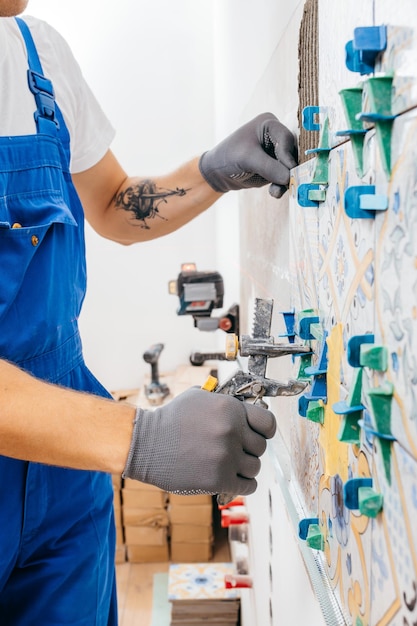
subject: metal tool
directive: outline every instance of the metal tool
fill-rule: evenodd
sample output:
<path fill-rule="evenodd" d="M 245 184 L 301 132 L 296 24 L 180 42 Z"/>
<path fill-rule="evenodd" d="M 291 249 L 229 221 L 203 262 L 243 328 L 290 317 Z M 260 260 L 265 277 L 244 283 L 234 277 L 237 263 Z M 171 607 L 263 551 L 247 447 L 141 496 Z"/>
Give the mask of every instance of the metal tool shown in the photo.
<path fill-rule="evenodd" d="M 230 394 L 244 401 L 251 400 L 267 408 L 264 397 L 289 396 L 297 395 L 304 391 L 308 384 L 307 382 L 294 379 L 282 382 L 271 379 L 265 377 L 268 358 L 272 358 L 292 354 L 305 354 L 311 352 L 311 348 L 302 344 L 276 344 L 270 335 L 273 307 L 273 300 L 256 298 L 255 305 L 253 331 L 252 336 L 242 336 L 240 347 L 236 338 L 235 345 L 241 356 L 248 356 L 248 372 L 239 370 L 222 384 L 213 385 L 213 381 L 207 381 L 207 385 L 203 385 L 204 389 L 218 393 Z M 237 496 L 230 494 L 219 494 L 216 499 L 220 505 L 225 505 Z"/>
<path fill-rule="evenodd" d="M 202 366 L 206 360 L 228 360 L 224 352 L 216 352 L 208 353 L 196 352 L 192 352 L 190 356 L 190 363 L 194 366 Z"/>
<path fill-rule="evenodd" d="M 144 352 L 143 357 L 145 361 L 151 365 L 151 383 L 145 386 L 145 394 L 150 404 L 155 405 L 159 405 L 163 403 L 164 398 L 168 396 L 170 392 L 169 388 L 166 384 L 159 381 L 158 361 L 164 346 L 161 342 L 153 345 L 147 350 Z"/>
<path fill-rule="evenodd" d="M 268 358 L 273 358 L 281 356 L 307 354 L 311 353 L 311 348 L 303 344 L 276 343 L 270 333 L 272 319 L 273 299 L 257 299 L 255 301 L 255 307 L 253 331 L 253 336 L 242 335 L 240 343 L 235 339 L 235 352 L 239 351 L 240 355 L 249 357 L 247 372 L 240 370 L 235 373 L 225 382 L 216 388 L 216 393 L 226 393 L 244 400 L 254 399 L 254 401 L 266 406 L 262 399 L 263 396 L 273 397 L 278 396 L 290 396 L 300 394 L 308 384 L 304 381 L 291 379 L 285 382 L 276 381 L 265 377 Z M 228 360 L 232 360 L 234 356 L 230 353 L 232 342 L 228 340 Z"/>

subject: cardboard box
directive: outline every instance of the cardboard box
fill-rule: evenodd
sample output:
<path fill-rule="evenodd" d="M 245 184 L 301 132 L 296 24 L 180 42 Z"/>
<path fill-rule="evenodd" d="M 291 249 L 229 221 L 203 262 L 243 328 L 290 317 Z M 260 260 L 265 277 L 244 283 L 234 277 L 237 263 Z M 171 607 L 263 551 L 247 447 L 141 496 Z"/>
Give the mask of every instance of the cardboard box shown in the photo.
<path fill-rule="evenodd" d="M 126 546 L 124 545 L 119 545 L 121 546 L 116 546 L 115 555 L 115 563 L 117 564 L 124 563 L 126 560 Z"/>
<path fill-rule="evenodd" d="M 122 513 L 122 509 L 117 510 L 119 511 L 114 511 L 114 524 L 116 527 L 120 527 L 123 526 Z"/>
<path fill-rule="evenodd" d="M 127 561 L 135 563 L 144 563 L 165 562 L 169 561 L 169 551 L 168 542 L 165 545 L 159 546 L 131 545 L 127 545 Z"/>
<path fill-rule="evenodd" d="M 207 542 L 212 541 L 213 535 L 212 526 L 197 525 L 191 524 L 171 524 L 171 541 L 181 543 L 186 542 L 190 543 L 197 542 Z"/>
<path fill-rule="evenodd" d="M 199 505 L 203 504 L 212 505 L 212 496 L 203 494 L 192 495 L 169 494 L 169 501 L 171 506 L 180 506 L 187 505 L 185 506 L 195 505 Z"/>
<path fill-rule="evenodd" d="M 125 478 L 123 486 L 124 489 L 134 490 L 151 491 L 166 493 L 158 487 L 150 484 L 141 482 L 130 478 Z"/>
<path fill-rule="evenodd" d="M 120 490 L 122 486 L 122 479 L 121 475 L 113 474 L 111 476 L 113 486 L 115 491 Z"/>
<path fill-rule="evenodd" d="M 113 493 L 113 508 L 116 510 L 120 510 L 121 506 L 121 494 L 120 490 L 116 490 L 116 488 Z"/>
<path fill-rule="evenodd" d="M 171 561 L 174 562 L 181 563 L 207 561 L 211 559 L 213 555 L 213 547 L 212 542 L 190 543 L 179 543 L 171 541 Z"/>
<path fill-rule="evenodd" d="M 178 524 L 199 525 L 208 526 L 212 525 L 212 504 L 204 504 L 200 505 L 185 505 L 169 507 L 169 516 L 172 524 Z"/>
<path fill-rule="evenodd" d="M 125 541 L 127 545 L 143 545 L 141 544 L 156 546 L 160 546 L 166 544 L 168 540 L 167 533 L 167 528 L 165 527 L 156 528 L 147 526 L 125 526 L 124 531 Z"/>
<path fill-rule="evenodd" d="M 165 508 L 167 504 L 167 493 L 161 490 L 148 490 L 128 489 L 124 488 L 122 491 L 122 496 L 123 508 Z"/>
<path fill-rule="evenodd" d="M 124 539 L 124 535 L 123 528 L 124 527 L 116 525 L 116 546 L 119 546 L 124 544 L 125 543 Z"/>
<path fill-rule="evenodd" d="M 114 508 L 114 513 L 115 525 L 118 526 L 122 526 L 122 512 L 121 507 L 117 507 L 119 508 Z"/>
<path fill-rule="evenodd" d="M 165 527 L 169 525 L 169 519 L 167 511 L 164 509 L 159 508 L 153 509 L 129 508 L 123 508 L 123 520 L 124 526 L 148 526 L 156 528 L 159 527 Z"/>

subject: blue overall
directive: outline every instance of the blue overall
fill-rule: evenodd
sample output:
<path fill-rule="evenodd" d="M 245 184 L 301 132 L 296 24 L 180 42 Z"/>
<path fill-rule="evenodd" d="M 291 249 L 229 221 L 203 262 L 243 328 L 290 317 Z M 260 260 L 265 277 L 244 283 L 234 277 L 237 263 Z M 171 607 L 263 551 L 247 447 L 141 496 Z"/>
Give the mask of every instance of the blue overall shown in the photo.
<path fill-rule="evenodd" d="M 85 290 L 84 214 L 69 172 L 69 134 L 54 98 L 51 82 L 45 78 L 29 29 L 21 19 L 17 20 L 27 48 L 29 64 L 29 86 L 35 98 L 37 135 L 0 137 L 0 357 L 15 363 L 37 377 L 64 386 L 108 397 L 109 395 L 84 364 L 77 322 Z M 117 624 L 114 564 L 115 533 L 112 507 L 113 495 L 110 476 L 104 473 L 65 469 L 24 462 L 0 456 L 0 626 L 58 626 L 66 624 L 81 626 L 105 626 Z"/>

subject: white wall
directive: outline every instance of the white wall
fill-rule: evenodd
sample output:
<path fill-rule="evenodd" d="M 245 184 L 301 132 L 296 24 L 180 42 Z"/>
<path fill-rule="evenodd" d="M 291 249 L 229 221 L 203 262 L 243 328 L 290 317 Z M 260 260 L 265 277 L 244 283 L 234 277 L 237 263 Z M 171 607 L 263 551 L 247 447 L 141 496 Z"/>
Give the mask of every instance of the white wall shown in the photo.
<path fill-rule="evenodd" d="M 47 20 L 61 32 L 69 42 L 89 83 L 117 131 L 113 150 L 128 173 L 143 176 L 165 173 L 213 145 L 213 129 L 212 0 L 121 0 L 117 3 L 110 0 L 31 0 L 26 12 Z M 168 281 L 178 275 L 182 261 L 195 261 L 200 269 L 215 269 L 215 223 L 213 210 L 197 219 L 179 232 L 160 240 L 126 248 L 100 238 L 89 228 L 87 232 L 88 291 L 80 323 L 87 364 L 109 389 L 136 387 L 150 367 L 142 361 L 143 351 L 153 343 L 164 342 L 165 348 L 160 358 L 160 371 L 167 371 L 187 361 L 192 349 L 211 349 L 215 342 L 214 333 L 203 333 L 193 328 L 193 318 L 176 316 L 177 298 L 168 294 Z"/>
<path fill-rule="evenodd" d="M 264 99 L 255 107 L 248 107 L 249 102 L 256 98 L 258 87 L 273 54 L 286 30 L 287 26 L 301 0 L 259 0 L 255 3 L 251 0 L 214 0 L 214 51 L 215 65 L 214 82 L 216 138 L 220 139 L 259 113 L 270 111 L 276 115 L 295 132 L 297 128 L 297 109 L 288 111 L 289 95 L 282 87 L 286 83 L 278 74 L 270 85 L 271 99 L 264 93 Z M 252 192 L 228 193 L 216 205 L 216 217 L 217 267 L 223 276 L 231 298 L 236 301 L 241 301 L 241 282 L 247 279 L 242 274 L 240 259 L 239 235 L 240 221 L 244 193 L 248 196 Z M 276 102 L 277 92 L 283 105 L 277 108 Z M 247 327 L 244 332 L 251 331 Z"/>

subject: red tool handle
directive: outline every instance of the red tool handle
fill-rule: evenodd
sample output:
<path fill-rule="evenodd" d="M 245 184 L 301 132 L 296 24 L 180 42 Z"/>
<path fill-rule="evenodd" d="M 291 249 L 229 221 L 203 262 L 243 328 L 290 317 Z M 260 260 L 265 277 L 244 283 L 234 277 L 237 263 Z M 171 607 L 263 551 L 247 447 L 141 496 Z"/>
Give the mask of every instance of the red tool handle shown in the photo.
<path fill-rule="evenodd" d="M 243 524 L 249 522 L 249 517 L 244 507 L 237 507 L 234 509 L 225 509 L 221 511 L 221 527 L 226 528 L 232 525 Z M 239 511 L 240 508 L 244 510 Z"/>
<path fill-rule="evenodd" d="M 240 588 L 252 588 L 253 584 L 252 578 L 247 575 L 225 575 L 225 589 Z"/>

